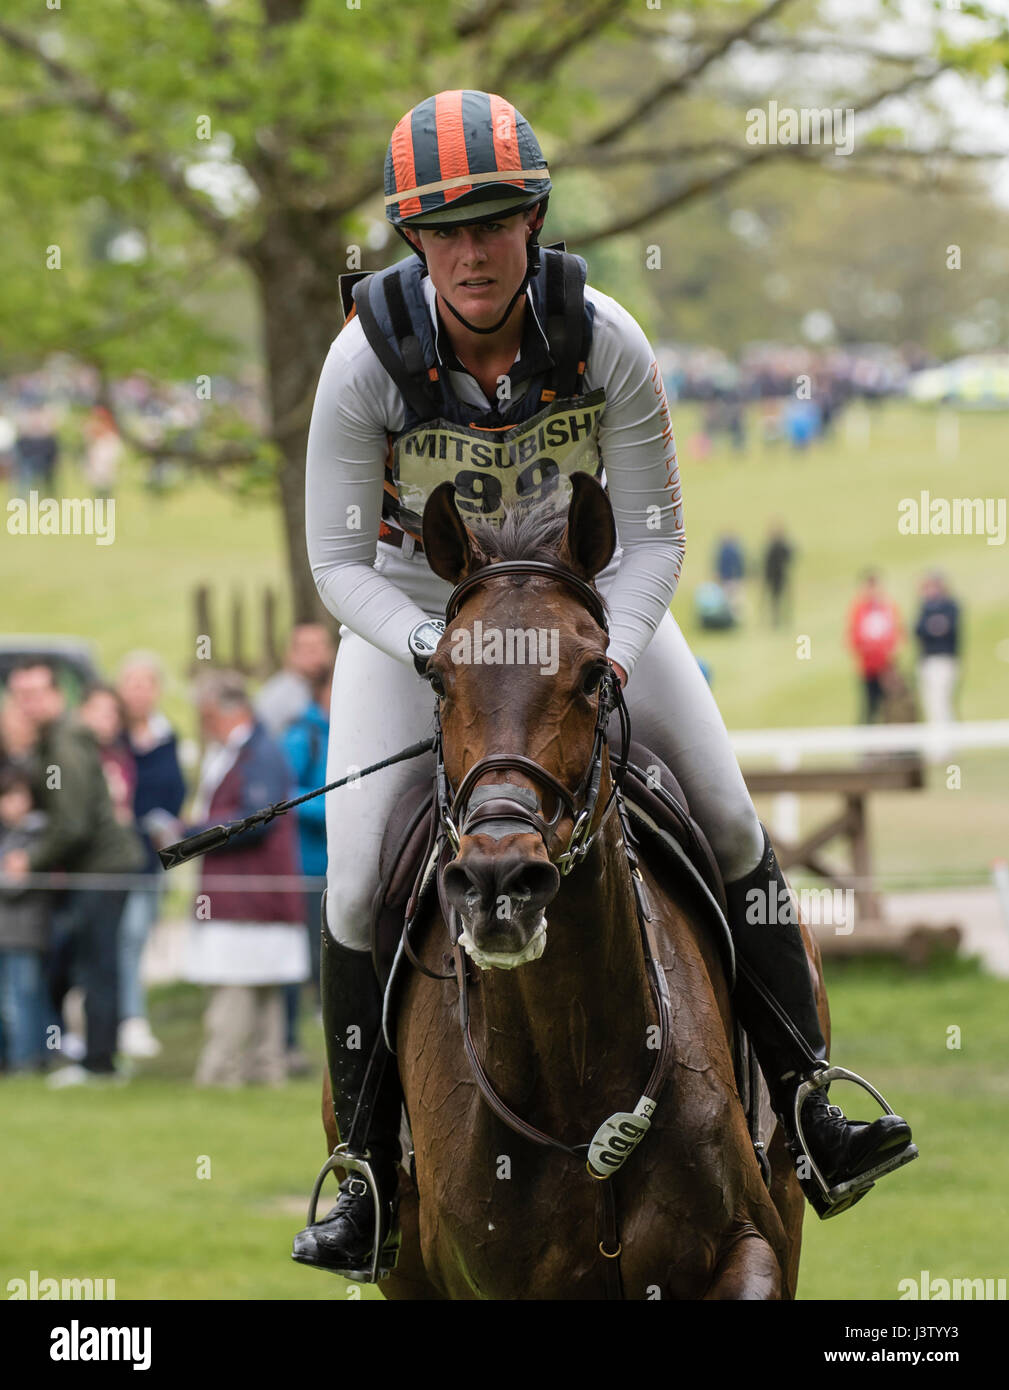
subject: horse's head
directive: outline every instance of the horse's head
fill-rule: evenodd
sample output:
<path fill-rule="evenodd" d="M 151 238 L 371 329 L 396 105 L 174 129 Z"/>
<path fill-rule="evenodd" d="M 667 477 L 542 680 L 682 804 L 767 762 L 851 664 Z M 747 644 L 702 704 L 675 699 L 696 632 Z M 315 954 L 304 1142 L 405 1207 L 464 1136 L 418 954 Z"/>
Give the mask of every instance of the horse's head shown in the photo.
<path fill-rule="evenodd" d="M 432 493 L 423 516 L 423 541 L 432 570 L 456 587 L 444 637 L 427 670 L 438 700 L 445 768 L 460 847 L 444 876 L 444 892 L 463 920 L 462 944 L 479 966 L 511 968 L 537 958 L 545 947 L 545 909 L 559 889 L 561 864 L 577 825 L 578 840 L 595 827 L 605 802 L 608 774 L 598 732 L 600 691 L 617 679 L 606 661 L 605 608 L 590 582 L 613 556 L 616 540 L 612 510 L 603 488 L 586 474 L 574 474 L 567 515 L 539 508 L 509 511 L 500 529 L 482 523 L 466 528 L 455 506 L 453 485 L 445 482 Z M 513 561 L 544 561 L 551 569 L 526 573 L 501 566 Z M 602 775 L 602 795 L 594 800 L 593 764 Z"/>

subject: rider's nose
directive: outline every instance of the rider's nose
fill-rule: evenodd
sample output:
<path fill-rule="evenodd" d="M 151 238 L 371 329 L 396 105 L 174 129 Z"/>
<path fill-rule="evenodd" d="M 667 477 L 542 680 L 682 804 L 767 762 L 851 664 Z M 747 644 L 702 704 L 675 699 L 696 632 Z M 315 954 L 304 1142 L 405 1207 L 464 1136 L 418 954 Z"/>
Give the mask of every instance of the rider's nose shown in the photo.
<path fill-rule="evenodd" d="M 506 898 L 522 912 L 537 911 L 551 901 L 559 887 L 560 875 L 555 866 L 547 860 L 531 858 L 517 854 L 489 855 L 477 850 L 470 850 L 461 855 L 445 869 L 444 886 L 447 898 L 461 912 L 477 910 L 493 913 Z"/>

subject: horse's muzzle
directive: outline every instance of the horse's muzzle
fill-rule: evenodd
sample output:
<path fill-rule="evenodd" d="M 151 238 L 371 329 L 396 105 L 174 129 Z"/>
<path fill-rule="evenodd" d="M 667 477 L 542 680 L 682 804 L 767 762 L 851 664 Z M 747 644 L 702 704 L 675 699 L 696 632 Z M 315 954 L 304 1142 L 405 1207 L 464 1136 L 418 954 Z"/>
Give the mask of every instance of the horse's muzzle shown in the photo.
<path fill-rule="evenodd" d="M 521 956 L 543 924 L 543 909 L 552 901 L 559 888 L 560 874 L 549 858 L 539 836 L 512 836 L 512 843 L 505 847 L 482 836 L 464 836 L 457 856 L 444 870 L 444 890 L 447 899 L 459 914 L 467 935 L 480 953 L 491 958 Z M 524 843 L 521 849 L 514 843 L 519 839 Z"/>

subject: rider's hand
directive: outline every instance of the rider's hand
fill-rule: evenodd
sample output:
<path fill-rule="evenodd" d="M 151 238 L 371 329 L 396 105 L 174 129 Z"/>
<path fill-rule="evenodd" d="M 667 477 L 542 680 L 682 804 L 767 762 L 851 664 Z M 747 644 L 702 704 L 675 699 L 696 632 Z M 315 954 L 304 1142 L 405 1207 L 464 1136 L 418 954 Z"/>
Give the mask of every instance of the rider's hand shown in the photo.
<path fill-rule="evenodd" d="M 619 664 L 611 660 L 609 663 L 616 673 L 620 682 L 621 688 L 625 687 L 628 679 L 627 674 L 623 668 Z"/>

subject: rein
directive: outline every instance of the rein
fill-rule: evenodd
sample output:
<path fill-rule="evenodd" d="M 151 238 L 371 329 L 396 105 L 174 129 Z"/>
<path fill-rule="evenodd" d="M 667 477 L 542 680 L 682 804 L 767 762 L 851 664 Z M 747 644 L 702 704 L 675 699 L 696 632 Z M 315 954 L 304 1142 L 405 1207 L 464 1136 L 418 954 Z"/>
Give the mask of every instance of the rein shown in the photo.
<path fill-rule="evenodd" d="M 434 867 L 440 907 L 451 936 L 464 1050 L 478 1088 L 486 1104 L 504 1125 L 530 1142 L 585 1162 L 588 1174 L 598 1181 L 597 1233 L 599 1254 L 606 1259 L 607 1296 L 622 1298 L 619 1225 L 612 1178 L 645 1136 L 666 1082 L 672 1058 L 672 1034 L 669 995 L 642 876 L 621 792 L 630 740 L 630 717 L 617 676 L 608 668 L 600 683 L 592 750 L 586 770 L 573 792 L 534 760 L 519 754 L 491 754 L 472 765 L 453 794 L 444 766 L 442 728 L 435 708 L 435 794 L 437 831 L 433 851 L 425 857 L 425 868 Z M 622 843 L 630 869 L 637 920 L 650 990 L 659 1021 L 659 1048 L 643 1092 L 632 1112 L 617 1112 L 603 1121 L 589 1142 L 570 1146 L 535 1127 L 513 1111 L 495 1089 L 478 1054 L 471 1027 L 468 963 L 461 944 L 459 916 L 443 895 L 443 873 L 449 846 L 457 854 L 464 834 L 513 834 L 516 827 L 539 834 L 561 875 L 568 875 L 586 856 L 615 808 L 620 820 Z M 456 585 L 446 606 L 446 624 L 456 617 L 464 599 L 486 580 L 509 575 L 540 575 L 573 588 L 602 628 L 607 629 L 605 608 L 597 591 L 574 574 L 548 561 L 494 561 Z M 557 799 L 554 814 L 548 820 L 531 789 L 504 782 L 474 789 L 481 776 L 500 769 L 516 770 L 547 786 Z M 609 795 L 596 820 L 607 727 L 614 710 L 620 718 L 621 748 Z M 407 956 L 429 977 L 446 979 L 420 964 L 407 942 L 412 912 L 408 909 L 404 939 Z M 575 821 L 566 845 L 561 849 L 557 828 L 565 810 Z M 420 896 L 418 883 L 409 906 L 415 908 Z"/>

